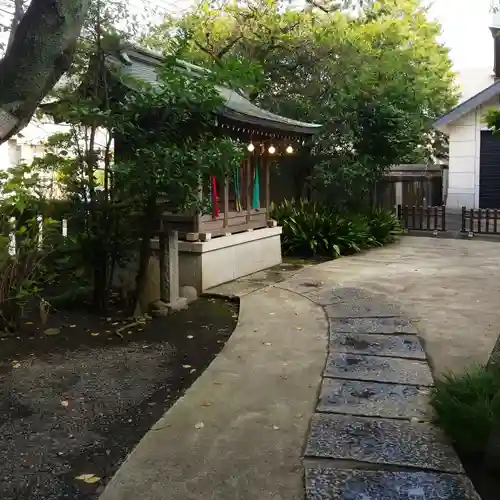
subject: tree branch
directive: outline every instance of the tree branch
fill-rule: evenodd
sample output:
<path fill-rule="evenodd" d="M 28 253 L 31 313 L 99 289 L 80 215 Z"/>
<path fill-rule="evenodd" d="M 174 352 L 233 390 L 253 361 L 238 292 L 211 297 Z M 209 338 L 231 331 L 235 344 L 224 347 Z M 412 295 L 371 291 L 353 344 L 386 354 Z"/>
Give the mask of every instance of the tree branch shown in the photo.
<path fill-rule="evenodd" d="M 14 11 L 11 24 L 10 29 L 9 39 L 7 45 L 7 52 L 14 39 L 15 33 L 19 24 L 22 19 L 24 12 L 23 4 L 23 0 L 14 0 Z"/>
<path fill-rule="evenodd" d="M 228 41 L 227 45 L 217 52 L 216 56 L 219 60 L 223 58 L 234 46 L 237 43 L 243 38 L 243 34 L 241 34 L 234 37 L 230 40 Z"/>
<path fill-rule="evenodd" d="M 16 118 L 16 124 L 9 130 L 4 130 L 0 138 L 0 145 L 28 124 L 37 107 L 45 96 L 71 64 L 74 48 L 90 4 L 90 0 L 33 0 L 18 26 L 6 55 L 0 62 L 0 110 Z"/>

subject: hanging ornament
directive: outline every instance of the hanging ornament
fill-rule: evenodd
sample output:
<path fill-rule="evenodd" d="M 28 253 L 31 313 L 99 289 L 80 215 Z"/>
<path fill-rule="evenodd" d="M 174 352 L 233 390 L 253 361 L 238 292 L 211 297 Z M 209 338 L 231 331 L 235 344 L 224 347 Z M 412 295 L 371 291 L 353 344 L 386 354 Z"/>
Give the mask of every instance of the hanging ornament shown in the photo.
<path fill-rule="evenodd" d="M 212 215 L 214 218 L 219 216 L 220 215 L 219 206 L 219 198 L 217 192 L 217 184 L 215 176 L 211 176 L 211 189 L 212 201 L 211 199 L 212 205 Z"/>
<path fill-rule="evenodd" d="M 253 152 L 255 148 L 256 147 L 252 144 L 254 143 L 250 143 L 249 145 L 248 143 L 247 149 L 249 152 Z"/>
<path fill-rule="evenodd" d="M 253 193 L 252 204 L 252 208 L 257 210 L 260 209 L 260 190 L 259 171 L 259 167 L 258 162 L 256 162 L 255 167 L 254 182 Z"/>
<path fill-rule="evenodd" d="M 288 147 L 287 145 L 286 152 L 286 153 L 291 154 L 295 151 L 294 150 L 292 146 L 290 144 Z"/>
<path fill-rule="evenodd" d="M 271 154 L 271 155 L 275 153 L 276 151 L 275 147 L 272 144 L 268 149 L 269 154 Z"/>

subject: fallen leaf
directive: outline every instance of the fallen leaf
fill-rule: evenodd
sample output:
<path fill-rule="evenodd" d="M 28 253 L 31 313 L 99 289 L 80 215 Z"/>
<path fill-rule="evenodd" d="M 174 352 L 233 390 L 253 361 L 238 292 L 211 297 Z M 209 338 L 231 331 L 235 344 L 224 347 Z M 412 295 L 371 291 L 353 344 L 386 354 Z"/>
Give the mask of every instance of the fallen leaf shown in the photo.
<path fill-rule="evenodd" d="M 195 429 L 202 429 L 204 427 L 204 423 L 202 422 L 197 422 L 199 423 L 195 424 Z"/>
<path fill-rule="evenodd" d="M 280 429 L 279 426 L 273 425 L 273 430 L 279 430 Z"/>
<path fill-rule="evenodd" d="M 199 405 L 203 407 L 208 407 L 212 405 L 212 403 L 210 402 L 203 402 Z"/>
<path fill-rule="evenodd" d="M 193 367 L 190 371 L 190 373 L 192 373 L 196 371 L 195 367 L 194 369 Z"/>
<path fill-rule="evenodd" d="M 301 331 L 303 329 L 300 327 L 296 327 L 297 330 Z"/>
<path fill-rule="evenodd" d="M 33 325 L 33 322 L 32 321 L 29 321 L 25 322 L 25 325 Z"/>
<path fill-rule="evenodd" d="M 119 324 L 119 322 L 114 322 L 113 321 L 112 326 L 115 326 Z"/>
<path fill-rule="evenodd" d="M 45 330 L 44 329 L 44 334 L 50 336 L 56 335 L 60 333 L 60 330 L 57 328 L 49 328 Z"/>
<path fill-rule="evenodd" d="M 99 336 L 99 332 L 91 332 L 90 335 L 95 337 L 98 336 Z"/>
<path fill-rule="evenodd" d="M 61 406 L 66 407 L 70 406 L 69 405 L 69 402 L 65 400 L 64 400 L 60 402 Z"/>
<path fill-rule="evenodd" d="M 182 368 L 189 369 L 187 368 L 191 368 L 191 365 L 182 365 Z"/>
<path fill-rule="evenodd" d="M 269 346 L 271 346 L 273 344 L 269 342 L 265 342 L 264 345 Z"/>
<path fill-rule="evenodd" d="M 74 323 L 73 325 L 69 325 L 70 328 L 75 328 L 76 326 Z"/>
<path fill-rule="evenodd" d="M 187 338 L 188 339 L 192 339 L 195 338 L 191 335 L 188 335 Z"/>
<path fill-rule="evenodd" d="M 21 367 L 20 363 L 16 362 L 17 363 L 13 363 L 13 368 L 14 368 L 16 369 Z"/>
<path fill-rule="evenodd" d="M 93 484 L 99 481 L 100 481 L 100 477 L 96 476 L 93 474 L 81 474 L 83 475 L 76 476 L 75 479 L 78 480 L 82 481 L 88 484 Z"/>

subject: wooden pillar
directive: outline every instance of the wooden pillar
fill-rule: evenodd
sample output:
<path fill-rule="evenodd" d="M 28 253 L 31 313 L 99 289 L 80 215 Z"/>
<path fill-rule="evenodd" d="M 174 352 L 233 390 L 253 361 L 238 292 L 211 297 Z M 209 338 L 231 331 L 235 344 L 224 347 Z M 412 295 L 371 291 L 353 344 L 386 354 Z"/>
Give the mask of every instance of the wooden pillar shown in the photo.
<path fill-rule="evenodd" d="M 263 156 L 264 170 L 264 177 L 265 187 L 264 185 L 265 193 L 265 199 L 264 199 L 266 214 L 266 221 L 270 220 L 269 219 L 270 195 L 270 174 L 271 162 L 269 157 Z"/>
<path fill-rule="evenodd" d="M 229 204 L 229 186 L 228 179 L 229 178 L 225 177 L 224 182 L 224 218 L 223 222 L 224 228 L 228 227 Z"/>
<path fill-rule="evenodd" d="M 247 211 L 246 220 L 249 224 L 251 220 L 251 188 L 252 188 L 251 177 L 253 158 L 253 154 L 246 163 L 246 204 Z"/>

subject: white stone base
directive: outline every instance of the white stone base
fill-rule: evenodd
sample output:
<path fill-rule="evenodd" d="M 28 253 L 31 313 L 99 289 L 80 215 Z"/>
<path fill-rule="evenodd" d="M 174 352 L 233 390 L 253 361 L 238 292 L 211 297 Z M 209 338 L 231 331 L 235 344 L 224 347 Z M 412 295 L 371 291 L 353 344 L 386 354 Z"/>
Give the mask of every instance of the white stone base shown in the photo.
<path fill-rule="evenodd" d="M 179 271 L 180 286 L 194 286 L 199 293 L 210 288 L 259 271 L 278 265 L 282 262 L 281 253 L 281 227 L 261 228 L 253 231 L 223 236 L 204 242 L 197 242 L 179 241 Z"/>

